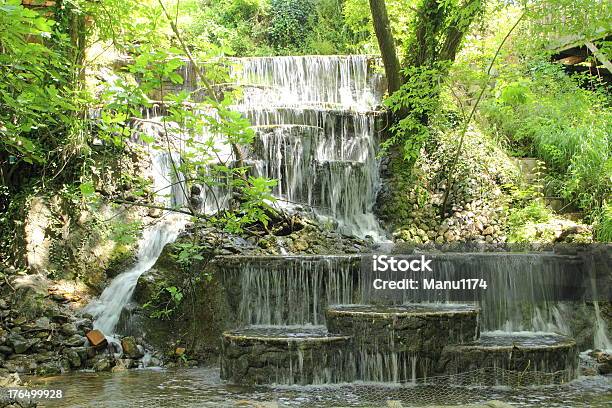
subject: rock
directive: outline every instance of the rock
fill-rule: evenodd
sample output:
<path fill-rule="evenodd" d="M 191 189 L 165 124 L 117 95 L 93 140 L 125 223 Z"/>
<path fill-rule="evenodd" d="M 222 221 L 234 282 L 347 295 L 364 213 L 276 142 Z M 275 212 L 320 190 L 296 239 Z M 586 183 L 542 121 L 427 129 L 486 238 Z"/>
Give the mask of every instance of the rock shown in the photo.
<path fill-rule="evenodd" d="M 107 371 L 111 370 L 112 366 L 108 358 L 105 357 L 98 360 L 94 363 L 93 368 L 96 372 L 100 372 Z"/>
<path fill-rule="evenodd" d="M 51 324 L 49 318 L 45 317 L 41 317 L 34 322 L 36 331 L 37 330 L 46 331 L 51 330 Z"/>
<path fill-rule="evenodd" d="M 301 238 L 295 240 L 294 243 L 294 250 L 297 251 L 304 251 L 308 249 L 309 248 L 309 244 L 303 237 L 299 237 Z"/>
<path fill-rule="evenodd" d="M 137 359 L 141 358 L 144 355 L 139 348 L 134 337 L 130 336 L 121 339 L 121 344 L 123 351 L 123 355 L 128 358 Z"/>
<path fill-rule="evenodd" d="M 48 351 L 40 353 L 39 353 L 35 355 L 36 362 L 39 364 L 48 362 L 52 360 L 56 357 L 56 353 L 52 351 Z"/>
<path fill-rule="evenodd" d="M 86 337 L 92 347 L 99 348 L 106 346 L 107 342 L 105 335 L 99 330 L 95 329 L 88 332 L 87 331 Z"/>
<path fill-rule="evenodd" d="M 91 320 L 91 319 L 82 318 L 82 319 L 77 320 L 75 323 L 77 330 L 83 332 L 84 334 L 93 329 L 93 324 Z"/>
<path fill-rule="evenodd" d="M 129 362 L 133 360 L 127 359 L 119 359 L 114 367 L 112 367 L 111 372 L 115 373 L 116 372 L 120 372 L 128 370 L 130 367 L 126 365 L 126 361 Z"/>
<path fill-rule="evenodd" d="M 36 370 L 36 374 L 39 375 L 54 375 L 61 374 L 63 371 L 61 363 L 56 361 L 51 361 L 40 365 Z"/>
<path fill-rule="evenodd" d="M 30 355 L 13 355 L 9 360 L 5 361 L 4 366 L 6 368 L 11 372 L 26 373 L 26 374 L 35 372 L 38 366 L 35 360 L 35 357 Z"/>
<path fill-rule="evenodd" d="M 494 227 L 490 225 L 491 226 L 486 227 L 482 232 L 483 235 L 493 235 L 495 233 L 495 229 Z"/>
<path fill-rule="evenodd" d="M 82 365 L 81 356 L 79 352 L 74 349 L 68 349 L 64 354 L 69 363 L 72 368 L 78 368 Z"/>
<path fill-rule="evenodd" d="M 85 343 L 85 338 L 77 334 L 74 334 L 74 335 L 63 341 L 63 344 L 70 347 L 76 347 L 83 346 Z"/>
<path fill-rule="evenodd" d="M 597 367 L 599 374 L 605 375 L 612 374 L 612 355 L 606 352 L 600 351 L 595 351 L 590 354 L 595 358 L 598 365 Z"/>
<path fill-rule="evenodd" d="M 160 218 L 163 214 L 163 210 L 159 208 L 149 208 L 147 212 L 147 215 L 152 218 Z"/>
<path fill-rule="evenodd" d="M 69 320 L 70 322 L 70 316 L 62 313 L 55 313 L 51 316 L 51 320 L 56 323 L 63 324 L 68 322 Z"/>
<path fill-rule="evenodd" d="M 63 323 L 60 330 L 63 334 L 67 336 L 71 336 L 77 333 L 77 328 L 75 324 L 73 323 Z"/>
<path fill-rule="evenodd" d="M 16 326 L 20 326 L 26 323 L 26 321 L 27 321 L 25 317 L 21 316 L 22 317 L 18 317 L 13 320 L 13 324 Z"/>
<path fill-rule="evenodd" d="M 22 383 L 18 373 L 13 373 L 5 376 L 0 376 L 0 388 L 11 388 L 20 386 Z"/>
<path fill-rule="evenodd" d="M 7 339 L 7 343 L 12 347 L 16 354 L 21 354 L 27 351 L 31 347 L 31 343 L 19 334 L 13 333 Z"/>
<path fill-rule="evenodd" d="M 85 347 L 74 347 L 70 349 L 70 350 L 78 354 L 79 358 L 82 362 L 94 356 L 95 356 L 95 351 L 96 350 L 92 348 L 94 352 L 90 354 L 88 351 L 89 348 Z"/>

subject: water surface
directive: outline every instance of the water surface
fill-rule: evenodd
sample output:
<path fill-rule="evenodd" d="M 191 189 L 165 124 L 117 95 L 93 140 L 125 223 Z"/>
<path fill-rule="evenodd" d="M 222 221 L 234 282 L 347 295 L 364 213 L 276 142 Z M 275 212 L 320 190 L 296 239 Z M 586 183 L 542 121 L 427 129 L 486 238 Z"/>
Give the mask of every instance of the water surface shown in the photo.
<path fill-rule="evenodd" d="M 392 385 L 359 383 L 342 385 L 316 386 L 258 387 L 233 386 L 220 380 L 218 368 L 195 368 L 194 369 L 134 370 L 118 373 L 97 373 L 79 372 L 56 377 L 33 379 L 35 388 L 62 389 L 65 396 L 62 401 L 44 401 L 38 406 L 71 408 L 82 407 L 170 407 L 174 408 L 211 407 L 256 407 L 265 402 L 277 401 L 280 407 L 379 407 L 386 406 L 385 400 L 400 400 L 404 406 L 449 405 L 469 404 L 493 400 L 499 400 L 518 407 L 566 408 L 571 407 L 608 408 L 612 406 L 612 377 L 583 377 L 568 384 L 543 387 L 523 387 L 514 389 L 503 387 L 456 387 L 449 385 Z"/>

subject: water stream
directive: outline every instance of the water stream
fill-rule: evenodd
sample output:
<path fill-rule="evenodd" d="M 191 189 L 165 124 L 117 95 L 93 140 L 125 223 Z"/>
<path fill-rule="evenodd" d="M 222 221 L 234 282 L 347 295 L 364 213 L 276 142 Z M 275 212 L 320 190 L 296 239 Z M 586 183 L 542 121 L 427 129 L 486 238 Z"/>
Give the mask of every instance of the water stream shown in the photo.
<path fill-rule="evenodd" d="M 138 250 L 135 264 L 130 268 L 112 280 L 111 284 L 106 287 L 98 299 L 88 305 L 84 311 L 94 315 L 94 328 L 98 329 L 111 338 L 119 321 L 122 311 L 131 299 L 139 277 L 152 268 L 166 245 L 175 241 L 187 222 L 187 216 L 166 211 L 158 221 L 143 230 L 142 236 L 138 243 Z M 180 207 L 184 200 L 184 194 L 179 184 L 174 183 L 175 178 L 172 163 L 176 158 L 164 153 L 153 153 L 151 173 L 154 181 L 153 187 L 156 192 L 156 202 L 168 208 Z"/>

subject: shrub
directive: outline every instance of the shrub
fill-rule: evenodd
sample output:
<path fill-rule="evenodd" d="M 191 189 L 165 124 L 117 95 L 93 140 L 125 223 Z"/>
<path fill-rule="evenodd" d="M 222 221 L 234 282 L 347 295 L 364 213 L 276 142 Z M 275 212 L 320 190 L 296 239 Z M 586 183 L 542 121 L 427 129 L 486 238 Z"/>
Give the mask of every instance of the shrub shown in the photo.
<path fill-rule="evenodd" d="M 570 77 L 564 74 L 559 66 L 547 63 L 538 63 L 531 71 L 529 77 L 509 80 L 499 79 L 495 97 L 484 102 L 481 111 L 486 121 L 493 127 L 516 156 L 535 156 L 545 161 L 548 169 L 547 180 L 549 186 L 554 187 L 555 191 L 546 191 L 550 195 L 563 196 L 579 208 L 590 214 L 602 206 L 610 187 L 612 168 L 611 140 L 612 122 L 612 111 L 609 106 L 608 96 L 602 88 L 591 90 L 580 88 L 580 76 Z"/>
<path fill-rule="evenodd" d="M 315 4 L 313 0 L 272 0 L 270 12 L 271 18 L 269 30 L 269 40 L 271 45 L 278 51 L 298 49 L 304 46 L 306 39 L 309 35 L 312 29 L 315 18 Z"/>

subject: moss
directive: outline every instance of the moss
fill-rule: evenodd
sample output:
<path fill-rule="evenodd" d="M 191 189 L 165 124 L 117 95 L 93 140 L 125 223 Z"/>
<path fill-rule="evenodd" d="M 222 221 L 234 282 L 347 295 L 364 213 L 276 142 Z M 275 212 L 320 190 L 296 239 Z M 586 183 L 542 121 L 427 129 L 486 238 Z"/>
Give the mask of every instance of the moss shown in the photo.
<path fill-rule="evenodd" d="M 213 279 L 200 279 L 194 282 L 193 288 L 185 281 L 188 274 L 202 276 L 204 271 L 198 267 L 194 267 L 186 274 L 176 272 L 182 270 L 172 256 L 172 246 L 167 246 L 151 271 L 141 276 L 134 293 L 134 299 L 140 306 L 135 318 L 148 341 L 157 349 L 171 353 L 178 347 L 186 347 L 186 352 L 190 357 L 206 363 L 216 361 L 220 348 L 221 333 L 232 326 L 233 316 L 229 313 L 228 296 L 225 289 L 215 277 L 215 270 L 209 269 Z M 184 294 L 183 300 L 173 313 L 172 319 L 160 319 L 150 317 L 150 311 L 141 307 L 163 288 L 176 285 Z"/>
<path fill-rule="evenodd" d="M 113 278 L 126 269 L 129 264 L 135 262 L 135 249 L 133 245 L 120 244 L 116 244 L 112 251 L 109 255 L 109 259 L 106 268 L 106 274 L 109 278 Z"/>

